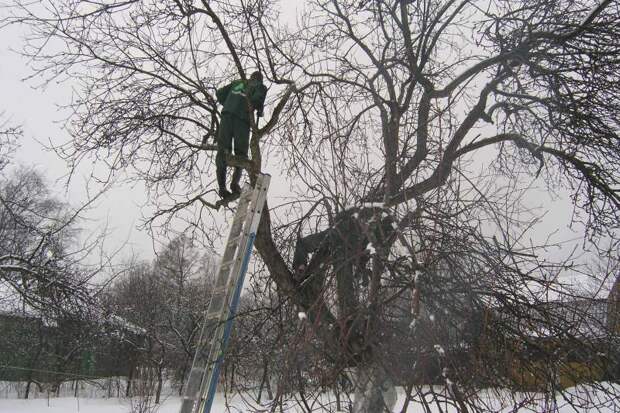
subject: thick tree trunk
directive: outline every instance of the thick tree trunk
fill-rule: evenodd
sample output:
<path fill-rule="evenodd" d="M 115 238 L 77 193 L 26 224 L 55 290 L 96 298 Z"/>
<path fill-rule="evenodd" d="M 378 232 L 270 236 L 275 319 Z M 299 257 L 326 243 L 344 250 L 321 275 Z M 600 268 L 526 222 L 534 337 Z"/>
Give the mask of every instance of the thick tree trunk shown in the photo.
<path fill-rule="evenodd" d="M 232 390 L 235 386 L 235 376 L 236 364 L 233 360 L 230 367 L 230 387 Z"/>
<path fill-rule="evenodd" d="M 38 336 L 39 340 L 36 353 L 35 354 L 30 361 L 29 366 L 30 370 L 28 373 L 27 384 L 26 386 L 24 399 L 28 399 L 29 397 L 31 386 L 34 381 L 34 374 L 33 370 L 36 366 L 40 356 L 43 350 L 43 334 L 41 330 L 41 326 L 39 324 Z"/>
<path fill-rule="evenodd" d="M 392 412 L 396 399 L 396 393 L 395 388 L 392 382 L 388 377 L 383 367 L 372 364 L 358 366 L 354 379 L 355 393 L 355 398 L 352 413 L 375 413 Z"/>
<path fill-rule="evenodd" d="M 30 390 L 32 382 L 32 381 L 29 376 L 29 378 L 27 382 L 25 390 L 24 399 L 28 399 L 29 397 Z"/>
<path fill-rule="evenodd" d="M 263 357 L 263 373 L 259 387 L 259 389 L 257 397 L 257 402 L 260 403 L 261 401 L 263 389 L 265 385 L 269 388 L 269 382 L 268 361 L 267 357 Z M 272 398 L 271 391 L 269 389 L 269 394 L 268 396 L 271 400 Z"/>
<path fill-rule="evenodd" d="M 267 394 L 268 400 L 273 400 L 274 398 L 273 392 L 271 386 L 271 380 L 269 374 L 266 374 L 265 379 L 265 383 Z M 265 372 L 267 373 L 267 369 Z"/>
<path fill-rule="evenodd" d="M 130 397 L 131 393 L 131 389 L 135 367 L 131 364 L 128 373 L 127 382 L 125 392 L 125 396 L 126 398 Z"/>
<path fill-rule="evenodd" d="M 180 398 L 183 394 L 184 387 L 186 374 L 189 367 L 187 364 L 184 364 L 180 375 L 181 379 L 180 384 L 178 391 L 178 395 Z"/>
<path fill-rule="evenodd" d="M 161 394 L 163 386 L 163 368 L 160 364 L 157 369 L 157 382 L 156 395 L 155 404 L 159 405 L 160 403 Z"/>

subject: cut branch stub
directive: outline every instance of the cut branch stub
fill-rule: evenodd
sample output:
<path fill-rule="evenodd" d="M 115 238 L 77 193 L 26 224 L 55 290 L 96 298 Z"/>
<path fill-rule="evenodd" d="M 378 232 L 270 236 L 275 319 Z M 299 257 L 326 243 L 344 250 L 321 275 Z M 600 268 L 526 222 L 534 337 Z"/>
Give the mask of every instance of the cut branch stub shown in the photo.
<path fill-rule="evenodd" d="M 240 167 L 249 171 L 253 169 L 254 165 L 253 161 L 249 159 L 237 156 L 231 154 L 227 154 L 226 157 L 226 161 L 228 166 Z"/>

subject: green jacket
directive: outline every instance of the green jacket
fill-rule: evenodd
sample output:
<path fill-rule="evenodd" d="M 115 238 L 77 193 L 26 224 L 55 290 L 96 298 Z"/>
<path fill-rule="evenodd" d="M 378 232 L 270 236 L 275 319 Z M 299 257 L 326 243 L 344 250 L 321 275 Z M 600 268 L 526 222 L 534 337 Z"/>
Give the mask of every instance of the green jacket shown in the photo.
<path fill-rule="evenodd" d="M 262 116 L 263 112 L 267 89 L 261 81 L 256 80 L 252 80 L 245 82 L 242 80 L 237 80 L 217 90 L 216 95 L 217 99 L 223 106 L 223 113 L 231 113 L 241 119 L 249 121 L 248 103 L 246 97 L 248 97 L 254 110 L 256 110 L 258 117 Z"/>

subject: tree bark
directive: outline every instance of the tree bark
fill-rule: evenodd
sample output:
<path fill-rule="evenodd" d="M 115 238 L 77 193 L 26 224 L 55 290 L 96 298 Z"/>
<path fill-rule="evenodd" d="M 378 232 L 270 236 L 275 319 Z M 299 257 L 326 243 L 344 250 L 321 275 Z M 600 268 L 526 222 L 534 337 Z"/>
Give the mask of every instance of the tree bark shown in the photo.
<path fill-rule="evenodd" d="M 365 364 L 358 367 L 354 378 L 355 394 L 355 398 L 352 413 L 371 413 L 392 412 L 396 399 L 396 392 L 392 381 L 388 378 L 384 368 L 380 366 L 372 364 Z"/>
<path fill-rule="evenodd" d="M 155 404 L 159 405 L 160 401 L 161 393 L 163 385 L 163 368 L 160 364 L 157 369 L 157 384 L 156 395 Z"/>
<path fill-rule="evenodd" d="M 269 382 L 268 361 L 267 357 L 263 357 L 263 373 L 259 387 L 259 389 L 257 397 L 257 402 L 260 403 L 264 386 L 266 385 L 268 390 L 268 397 L 272 399 L 271 389 L 270 391 Z"/>
<path fill-rule="evenodd" d="M 133 378 L 134 371 L 134 367 L 135 366 L 131 365 L 130 366 L 127 379 L 127 383 L 125 391 L 125 397 L 130 397 L 131 386 Z"/>

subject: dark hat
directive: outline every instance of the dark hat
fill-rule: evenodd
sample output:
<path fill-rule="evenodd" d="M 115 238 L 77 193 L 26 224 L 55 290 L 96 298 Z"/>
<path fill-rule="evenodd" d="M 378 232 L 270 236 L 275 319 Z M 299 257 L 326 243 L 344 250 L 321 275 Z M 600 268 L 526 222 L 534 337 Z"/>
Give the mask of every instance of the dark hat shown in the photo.
<path fill-rule="evenodd" d="M 261 72 L 260 71 L 256 71 L 251 74 L 250 79 L 262 81 L 263 80 L 263 76 Z"/>

